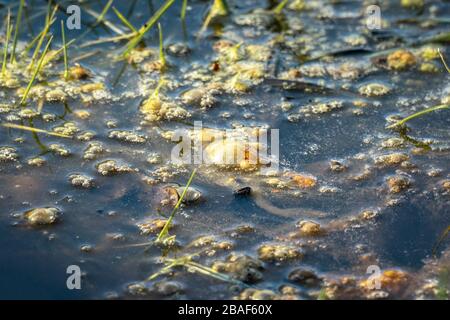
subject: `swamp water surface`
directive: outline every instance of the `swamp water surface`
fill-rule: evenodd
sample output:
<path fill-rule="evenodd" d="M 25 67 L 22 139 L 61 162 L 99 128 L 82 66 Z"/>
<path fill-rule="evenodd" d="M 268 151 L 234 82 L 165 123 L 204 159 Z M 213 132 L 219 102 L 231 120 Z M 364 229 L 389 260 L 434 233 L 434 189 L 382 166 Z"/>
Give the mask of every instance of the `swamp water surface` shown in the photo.
<path fill-rule="evenodd" d="M 129 40 L 106 41 L 129 32 L 111 8 L 96 22 L 107 1 L 82 1 L 81 30 L 65 30 L 67 40 L 78 39 L 68 47 L 70 79 L 63 80 L 64 62 L 61 53 L 46 64 L 35 81 L 24 105 L 19 104 L 31 76 L 27 70 L 34 48 L 26 56 L 20 55 L 44 27 L 48 6 L 47 1 L 28 1 L 24 7 L 15 65 L 10 64 L 2 78 L 0 96 L 0 123 L 31 127 L 69 136 L 65 137 L 8 127 L 0 127 L 0 298 L 68 299 L 73 298 L 191 299 L 271 298 L 280 299 L 355 298 L 448 298 L 450 263 L 449 238 L 441 237 L 450 224 L 449 109 L 426 114 L 392 130 L 385 127 L 424 108 L 450 103 L 449 77 L 436 49 L 449 59 L 450 3 L 446 1 L 425 1 L 425 5 L 407 6 L 408 1 L 378 1 L 382 17 L 380 30 L 369 30 L 366 25 L 367 1 L 291 1 L 278 13 L 274 13 L 277 1 L 228 1 L 228 15 L 216 17 L 200 33 L 210 2 L 189 0 L 184 23 L 180 18 L 182 1 L 176 1 L 160 18 L 167 66 L 162 70 L 158 46 L 158 30 L 155 24 L 144 36 L 145 42 L 132 49 L 126 58 L 120 58 Z M 191 131 L 194 121 L 202 121 L 204 128 L 223 130 L 243 127 L 279 129 L 280 174 L 266 177 L 255 171 L 199 165 L 191 186 L 202 193 L 198 201 L 183 203 L 168 234 L 177 236 L 171 247 L 152 244 L 173 207 L 165 191 L 168 186 L 186 185 L 194 165 L 173 165 L 170 154 L 175 144 L 170 138 L 176 129 Z M 114 6 L 138 29 L 163 5 L 164 1 L 112 1 Z M 61 49 L 60 19 L 67 19 L 66 8 L 77 1 L 60 1 L 50 31 L 54 36 L 49 50 Z M 186 256 L 207 269 L 203 273 L 187 265 L 173 267 L 170 271 L 145 281 L 165 266 L 166 260 Z M 58 208 L 57 218 L 45 224 L 34 224 L 29 211 L 38 208 Z M 69 290 L 66 285 L 68 265 L 78 265 L 82 271 L 81 290 Z M 379 266 L 381 289 L 369 289 L 367 267 Z M 15 22 L 19 1 L 0 1 L 2 16 L 6 19 L 9 6 Z M 143 107 L 158 86 L 161 109 Z M 250 195 L 236 196 L 235 189 L 251 187 Z M 116 167 L 104 165 L 109 160 L 115 161 Z M 1 40 L 5 43 L 5 24 Z"/>

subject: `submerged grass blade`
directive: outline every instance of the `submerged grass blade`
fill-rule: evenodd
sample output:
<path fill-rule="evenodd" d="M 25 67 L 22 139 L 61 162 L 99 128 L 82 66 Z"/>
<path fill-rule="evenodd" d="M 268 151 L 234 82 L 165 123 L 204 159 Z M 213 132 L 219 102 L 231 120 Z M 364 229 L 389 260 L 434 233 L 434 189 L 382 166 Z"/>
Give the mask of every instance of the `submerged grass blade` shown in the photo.
<path fill-rule="evenodd" d="M 272 12 L 275 14 L 281 14 L 282 11 L 286 5 L 289 1 L 290 0 L 284 0 L 282 1 L 274 8 Z"/>
<path fill-rule="evenodd" d="M 200 274 L 208 276 L 222 281 L 240 285 L 244 284 L 243 283 L 225 274 L 219 272 L 209 267 L 200 264 L 193 261 L 189 261 L 184 265 L 190 269 L 190 271 L 196 272 Z"/>
<path fill-rule="evenodd" d="M 112 9 L 116 15 L 126 27 L 127 27 L 132 31 L 135 33 L 139 32 L 138 31 L 125 16 L 124 16 L 114 7 L 112 7 Z"/>
<path fill-rule="evenodd" d="M 63 46 L 64 58 L 64 79 L 67 80 L 68 78 L 68 64 L 67 47 L 65 35 L 65 31 L 64 22 L 65 21 L 61 20 L 61 30 Z"/>
<path fill-rule="evenodd" d="M 20 1 L 17 18 L 15 26 L 14 35 L 12 45 L 12 49 L 10 57 L 10 62 L 11 64 L 15 62 L 15 54 L 17 43 L 20 27 L 19 28 L 21 21 L 22 13 L 24 5 L 24 0 L 20 0 Z"/>
<path fill-rule="evenodd" d="M 74 43 L 76 39 L 73 39 L 68 42 L 67 42 L 65 46 L 64 45 L 60 48 L 52 53 L 49 57 L 46 56 L 42 65 L 41 68 L 43 68 L 49 63 L 57 57 L 60 53 L 64 51 L 64 49 L 69 47 Z"/>
<path fill-rule="evenodd" d="M 450 232 L 450 226 L 448 226 L 441 235 L 438 240 L 434 246 L 432 251 L 432 255 L 435 256 L 437 251 L 437 250 L 442 242 L 446 239 Z"/>
<path fill-rule="evenodd" d="M 225 0 L 214 0 L 214 2 L 202 26 L 199 35 L 203 34 L 206 30 L 213 19 L 218 16 L 225 16 L 229 14 L 228 6 Z"/>
<path fill-rule="evenodd" d="M 44 30 L 41 30 L 38 35 L 29 42 L 21 53 L 21 56 L 27 56 L 28 54 L 28 53 L 35 44 L 41 37 Z"/>
<path fill-rule="evenodd" d="M 162 28 L 160 23 L 158 23 L 159 41 L 159 51 L 160 61 L 163 67 L 163 69 L 166 65 L 166 61 L 163 44 L 163 37 Z"/>
<path fill-rule="evenodd" d="M 176 259 L 172 259 L 168 258 L 164 261 L 168 264 L 157 272 L 153 274 L 145 280 L 150 281 L 160 276 L 169 273 L 175 267 L 182 267 L 186 268 L 189 272 L 193 272 L 213 278 L 221 281 L 230 283 L 238 285 L 242 285 L 246 286 L 244 283 L 229 276 L 225 274 L 219 272 L 209 267 L 203 265 L 199 263 L 192 261 L 194 255 L 184 256 Z"/>
<path fill-rule="evenodd" d="M 168 231 L 176 212 L 181 204 L 192 181 L 196 173 L 196 169 L 194 169 L 182 193 L 169 218 L 161 231 L 158 236 L 156 240 L 156 242 L 160 242 L 166 238 L 168 234 Z"/>
<path fill-rule="evenodd" d="M 30 90 L 41 68 L 46 54 L 48 50 L 53 39 L 53 36 L 51 36 L 48 42 L 40 59 L 36 68 L 35 69 L 31 79 L 20 102 L 21 105 L 25 105 L 23 104 L 25 103 Z"/>
<path fill-rule="evenodd" d="M 388 126 L 387 128 L 393 128 L 404 124 L 409 121 L 413 119 L 434 111 L 446 109 L 450 109 L 450 105 L 440 105 L 432 107 L 431 107 L 413 114 L 393 124 Z"/>
<path fill-rule="evenodd" d="M 7 63 L 8 47 L 9 42 L 11 34 L 12 27 L 11 26 L 11 13 L 9 9 L 8 10 L 7 20 L 6 27 L 6 34 L 4 47 L 3 58 L 3 62 L 1 71 L 1 75 L 2 77 L 5 76 L 6 71 L 7 67 Z"/>
<path fill-rule="evenodd" d="M 444 57 L 441 52 L 439 48 L 438 49 L 438 53 L 442 61 L 442 62 L 448 73 L 450 73 L 450 69 L 447 64 Z"/>
<path fill-rule="evenodd" d="M 32 127 L 21 125 L 16 124 L 12 123 L 5 123 L 1 124 L 3 127 L 17 129 L 29 131 L 36 133 L 43 133 L 54 136 L 66 138 L 73 138 L 70 136 L 66 135 L 41 129 L 39 129 Z"/>
<path fill-rule="evenodd" d="M 101 12 L 98 16 L 96 20 L 95 25 L 96 25 L 103 21 L 105 16 L 109 9 L 112 4 L 113 0 L 109 0 Z"/>
<path fill-rule="evenodd" d="M 141 41 L 144 36 L 159 19 L 167 10 L 171 7 L 175 0 L 167 0 L 144 25 L 138 30 L 138 34 L 133 38 L 130 40 L 125 51 L 123 52 L 123 56 L 125 56 L 129 54 L 131 50 L 133 50 Z"/>
<path fill-rule="evenodd" d="M 181 11 L 181 12 L 180 16 L 182 21 L 185 21 L 188 0 L 183 0 Z"/>
<path fill-rule="evenodd" d="M 39 39 L 32 57 L 30 63 L 28 67 L 29 70 L 32 70 L 36 61 L 38 55 L 41 47 L 46 36 L 51 26 L 54 22 L 55 21 L 54 17 L 59 6 L 55 6 L 55 7 L 51 13 L 47 15 L 46 19 L 46 23 Z"/>

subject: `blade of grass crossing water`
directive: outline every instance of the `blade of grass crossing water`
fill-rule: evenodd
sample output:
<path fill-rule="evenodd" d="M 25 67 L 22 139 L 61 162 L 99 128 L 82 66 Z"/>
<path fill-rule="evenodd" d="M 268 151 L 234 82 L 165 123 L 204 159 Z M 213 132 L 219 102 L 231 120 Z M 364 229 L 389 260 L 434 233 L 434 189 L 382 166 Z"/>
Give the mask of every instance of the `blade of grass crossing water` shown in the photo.
<path fill-rule="evenodd" d="M 43 30 L 40 38 L 39 39 L 32 57 L 30 63 L 28 67 L 29 70 L 33 69 L 33 68 L 41 47 L 48 32 L 51 26 L 54 22 L 55 21 L 54 17 L 56 13 L 58 6 L 55 6 L 55 7 L 51 13 L 47 15 L 46 19 L 46 23 Z"/>
<path fill-rule="evenodd" d="M 15 26 L 14 35 L 12 46 L 12 49 L 10 57 L 10 62 L 11 64 L 15 62 L 15 54 L 20 27 L 21 20 L 24 3 L 24 0 L 20 0 L 20 1 L 17 18 Z"/>
<path fill-rule="evenodd" d="M 162 241 L 166 236 L 167 238 L 169 228 L 176 213 L 183 200 L 184 197 L 194 177 L 197 169 L 194 169 L 182 193 L 169 218 L 158 236 L 156 240 L 158 242 Z"/>
<path fill-rule="evenodd" d="M 32 127 L 25 126 L 12 123 L 3 123 L 2 125 L 3 127 L 16 129 L 28 131 L 36 133 L 43 133 L 54 136 L 66 138 L 71 138 L 71 136 L 66 136 L 68 135 L 61 134 L 54 132 L 52 132 L 45 130 Z"/>
<path fill-rule="evenodd" d="M 442 61 L 442 62 L 448 73 L 450 73 L 450 69 L 447 64 L 444 57 L 441 52 L 439 48 L 438 49 L 438 53 Z"/>
<path fill-rule="evenodd" d="M 163 67 L 165 67 L 166 63 L 166 61 L 163 44 L 163 37 L 162 28 L 160 23 L 158 23 L 159 42 L 159 49 L 160 61 Z"/>
<path fill-rule="evenodd" d="M 112 9 L 116 15 L 126 27 L 127 27 L 132 31 L 135 33 L 139 32 L 138 31 L 131 23 L 130 21 L 126 19 L 126 17 L 121 14 L 115 7 L 112 7 Z"/>
<path fill-rule="evenodd" d="M 185 21 L 188 0 L 183 0 L 181 11 L 181 20 L 184 21 Z"/>
<path fill-rule="evenodd" d="M 3 61 L 1 73 L 2 77 L 5 76 L 7 67 L 7 63 L 8 47 L 9 42 L 11 34 L 12 27 L 11 26 L 11 13 L 9 9 L 8 8 L 8 12 L 6 26 L 6 32 L 4 48 L 3 57 Z"/>
<path fill-rule="evenodd" d="M 413 119 L 434 111 L 446 109 L 450 109 L 450 105 L 439 105 L 434 107 L 428 108 L 426 109 L 413 114 L 387 127 L 388 128 L 393 128 L 404 124 L 409 121 Z"/>
<path fill-rule="evenodd" d="M 61 31 L 63 44 L 64 60 L 64 79 L 67 80 L 68 78 L 68 64 L 67 47 L 66 43 L 65 32 L 64 22 L 65 21 L 61 20 Z"/>
<path fill-rule="evenodd" d="M 147 22 L 145 25 L 140 28 L 137 35 L 132 39 L 129 42 L 126 49 L 123 54 L 125 56 L 138 45 L 144 36 L 159 19 L 171 6 L 173 4 L 175 0 L 167 0 Z"/>
<path fill-rule="evenodd" d="M 104 18 L 107 12 L 112 4 L 113 0 L 109 0 L 96 20 L 95 25 L 99 24 Z"/>
<path fill-rule="evenodd" d="M 36 68 L 35 69 L 31 79 L 20 102 L 21 105 L 24 105 L 30 90 L 41 68 L 46 54 L 48 50 L 53 39 L 53 36 L 51 36 L 48 42 L 40 59 Z"/>
<path fill-rule="evenodd" d="M 281 1 L 273 10 L 273 13 L 276 14 L 280 14 L 286 5 L 289 1 L 290 0 L 285 0 Z"/>

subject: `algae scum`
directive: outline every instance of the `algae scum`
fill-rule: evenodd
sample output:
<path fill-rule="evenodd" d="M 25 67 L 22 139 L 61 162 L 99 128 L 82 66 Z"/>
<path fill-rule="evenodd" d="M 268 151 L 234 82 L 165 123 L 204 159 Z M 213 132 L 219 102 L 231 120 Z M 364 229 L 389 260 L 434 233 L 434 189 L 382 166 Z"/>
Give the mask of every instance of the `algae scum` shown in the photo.
<path fill-rule="evenodd" d="M 409 298 L 448 299 L 450 263 L 449 239 L 450 161 L 450 94 L 449 75 L 440 56 L 450 61 L 450 3 L 443 1 L 226 1 L 58 1 L 1 1 L 2 27 L 2 69 L 0 85 L 0 298 L 246 299 L 270 299 Z M 223 150 L 208 139 L 228 128 L 237 136 L 226 141 L 226 148 L 243 149 L 239 135 L 260 128 L 279 129 L 279 173 L 261 173 L 262 163 L 250 164 L 244 161 L 235 166 L 173 164 L 171 157 L 176 129 L 201 140 L 210 156 L 219 158 Z M 61 28 L 60 20 L 67 21 L 66 7 L 77 3 L 81 10 L 81 30 Z M 380 29 L 370 30 L 366 23 L 366 7 L 377 3 L 381 13 Z M 81 268 L 81 290 L 68 290 L 66 283 L 70 264 Z M 434 106 L 442 107 L 397 126 L 400 119 Z M 203 121 L 203 131 L 193 131 L 194 121 Z M 189 177 L 194 177 L 183 195 Z M 172 211 L 173 222 L 166 224 Z M 374 289 L 372 279 L 381 285 Z"/>

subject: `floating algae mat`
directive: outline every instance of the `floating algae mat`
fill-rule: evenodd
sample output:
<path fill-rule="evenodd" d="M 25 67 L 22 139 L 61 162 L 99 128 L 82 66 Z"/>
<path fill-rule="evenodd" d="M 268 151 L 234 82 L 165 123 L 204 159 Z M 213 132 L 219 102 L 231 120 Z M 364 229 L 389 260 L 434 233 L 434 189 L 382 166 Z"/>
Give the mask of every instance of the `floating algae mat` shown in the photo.
<path fill-rule="evenodd" d="M 168 0 L 167 1 L 2 1 L 0 100 L 0 298 L 94 299 L 449 299 L 450 255 L 450 81 L 450 3 L 445 1 L 382 1 L 378 7 L 362 1 L 233 1 Z"/>

